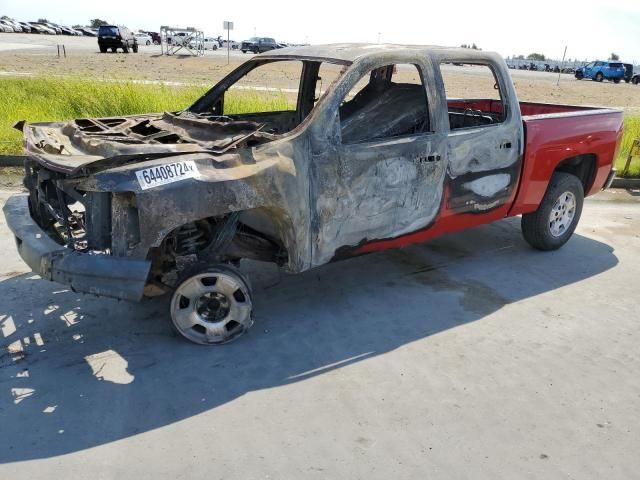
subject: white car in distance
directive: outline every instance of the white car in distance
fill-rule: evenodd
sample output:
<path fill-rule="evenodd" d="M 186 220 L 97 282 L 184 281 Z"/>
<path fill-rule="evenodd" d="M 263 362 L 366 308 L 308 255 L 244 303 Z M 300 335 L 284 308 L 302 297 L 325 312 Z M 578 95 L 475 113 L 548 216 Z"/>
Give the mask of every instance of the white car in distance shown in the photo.
<path fill-rule="evenodd" d="M 135 33 L 134 36 L 136 38 L 138 45 L 150 45 L 154 42 L 153 41 L 151 36 L 145 33 Z"/>
<path fill-rule="evenodd" d="M 206 37 L 205 39 L 204 37 L 204 42 L 203 46 L 205 50 L 217 50 L 219 47 L 219 43 L 217 38 L 213 37 Z"/>

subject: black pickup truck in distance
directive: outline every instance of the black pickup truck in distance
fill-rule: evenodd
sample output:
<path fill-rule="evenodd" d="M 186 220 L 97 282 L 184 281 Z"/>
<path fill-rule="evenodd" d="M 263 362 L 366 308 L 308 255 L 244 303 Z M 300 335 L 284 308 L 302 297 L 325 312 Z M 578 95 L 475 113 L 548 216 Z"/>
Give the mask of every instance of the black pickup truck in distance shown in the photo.
<path fill-rule="evenodd" d="M 124 53 L 129 53 L 130 48 L 136 54 L 138 50 L 138 43 L 133 33 L 128 28 L 123 26 L 104 25 L 99 27 L 98 34 L 98 44 L 101 53 L 105 53 L 110 49 L 114 54 L 118 48 L 122 49 Z"/>
<path fill-rule="evenodd" d="M 253 37 L 248 40 L 243 41 L 240 48 L 243 53 L 252 52 L 256 54 L 280 48 L 276 41 L 272 38 L 264 37 Z"/>

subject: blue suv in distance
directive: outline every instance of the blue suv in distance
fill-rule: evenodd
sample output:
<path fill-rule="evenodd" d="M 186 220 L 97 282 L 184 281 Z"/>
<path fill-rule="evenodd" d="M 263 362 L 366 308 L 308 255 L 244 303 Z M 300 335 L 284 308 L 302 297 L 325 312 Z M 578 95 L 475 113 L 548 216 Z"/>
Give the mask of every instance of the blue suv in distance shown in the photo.
<path fill-rule="evenodd" d="M 600 61 L 595 61 L 577 69 L 574 76 L 579 80 L 584 78 L 596 81 L 601 82 L 605 79 L 615 81 L 613 82 L 618 83 L 625 77 L 625 68 L 622 62 Z"/>

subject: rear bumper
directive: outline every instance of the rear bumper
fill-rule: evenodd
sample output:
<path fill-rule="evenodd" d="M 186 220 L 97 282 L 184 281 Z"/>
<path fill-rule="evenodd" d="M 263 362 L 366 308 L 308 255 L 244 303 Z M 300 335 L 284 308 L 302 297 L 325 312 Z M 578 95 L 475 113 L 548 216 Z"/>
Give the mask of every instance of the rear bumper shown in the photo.
<path fill-rule="evenodd" d="M 62 246 L 50 238 L 31 217 L 29 211 L 27 194 L 17 194 L 9 198 L 3 209 L 7 224 L 15 236 L 17 248 L 21 257 L 31 269 L 45 279 L 70 286 L 73 291 L 81 292 L 127 300 L 138 301 L 142 298 L 150 267 L 150 261 L 117 257 L 101 254 L 81 253 Z"/>
<path fill-rule="evenodd" d="M 604 184 L 603 189 L 609 189 L 616 175 L 616 171 L 617 172 L 615 168 L 612 168 Z"/>
<path fill-rule="evenodd" d="M 116 47 L 120 48 L 128 44 L 125 41 L 117 39 L 99 39 L 98 41 L 98 45 L 110 48 L 112 47 Z"/>

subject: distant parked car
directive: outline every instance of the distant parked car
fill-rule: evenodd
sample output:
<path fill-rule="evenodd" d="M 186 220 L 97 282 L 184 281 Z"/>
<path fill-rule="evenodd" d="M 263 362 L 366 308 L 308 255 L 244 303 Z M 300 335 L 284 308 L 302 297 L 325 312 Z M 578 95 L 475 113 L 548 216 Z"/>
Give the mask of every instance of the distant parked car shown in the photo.
<path fill-rule="evenodd" d="M 625 69 L 622 63 L 618 62 L 600 61 L 595 61 L 577 69 L 574 77 L 579 80 L 583 79 L 591 79 L 595 81 L 601 82 L 605 79 L 618 83 L 625 77 Z"/>
<path fill-rule="evenodd" d="M 39 27 L 41 31 L 38 33 L 42 33 L 55 35 L 57 34 L 55 30 L 47 25 L 41 22 L 29 22 L 34 26 Z"/>
<path fill-rule="evenodd" d="M 227 49 L 227 43 L 231 44 L 230 45 L 230 49 L 238 49 L 240 46 L 241 45 L 237 42 L 233 40 L 230 40 L 229 42 L 226 40 L 222 40 L 220 43 L 221 48 Z"/>
<path fill-rule="evenodd" d="M 74 35 L 72 36 L 78 35 L 81 33 L 77 31 L 70 27 L 66 26 L 60 26 L 61 30 L 62 30 L 62 34 L 67 35 Z"/>
<path fill-rule="evenodd" d="M 56 34 L 63 34 L 62 28 L 58 25 L 54 23 L 50 22 L 42 22 L 44 25 L 54 30 Z"/>
<path fill-rule="evenodd" d="M 18 33 L 27 32 L 31 30 L 26 29 L 18 22 L 12 19 L 8 18 L 4 19 L 3 22 L 7 24 L 13 28 L 14 32 Z"/>
<path fill-rule="evenodd" d="M 130 48 L 136 54 L 138 50 L 138 44 L 135 36 L 127 27 L 110 25 L 104 25 L 99 27 L 98 36 L 98 44 L 101 53 L 106 53 L 108 49 L 115 53 L 119 48 L 123 50 L 124 53 L 129 53 Z"/>
<path fill-rule="evenodd" d="M 148 34 L 152 39 L 152 43 L 158 45 L 161 43 L 161 37 L 159 33 L 157 32 L 146 31 L 142 33 L 144 33 Z"/>
<path fill-rule="evenodd" d="M 31 29 L 20 22 L 12 20 L 8 20 L 13 26 L 17 28 L 16 32 L 25 33 L 30 33 Z"/>
<path fill-rule="evenodd" d="M 272 50 L 279 48 L 277 43 L 273 38 L 265 37 L 253 37 L 248 40 L 243 41 L 240 48 L 243 53 L 251 52 L 256 53 L 260 53 Z"/>
<path fill-rule="evenodd" d="M 135 37 L 138 44 L 139 45 L 151 45 L 153 42 L 152 37 L 146 33 L 135 33 L 134 36 Z"/>
<path fill-rule="evenodd" d="M 204 40 L 203 46 L 205 50 L 217 50 L 219 47 L 219 42 L 217 38 L 211 37 L 205 37 Z"/>
<path fill-rule="evenodd" d="M 0 32 L 11 33 L 15 32 L 14 27 L 7 23 L 3 20 L 0 20 Z"/>
<path fill-rule="evenodd" d="M 629 64 L 625 63 L 626 64 L 623 64 L 625 70 L 624 79 L 625 83 L 630 83 L 632 79 L 634 67 L 633 64 Z"/>
<path fill-rule="evenodd" d="M 9 32 L 22 32 L 22 28 L 19 26 L 8 20 L 0 20 L 0 24 L 3 28 L 4 31 Z"/>
<path fill-rule="evenodd" d="M 98 33 L 92 29 L 85 27 L 83 27 L 78 29 L 80 31 L 86 36 L 89 36 L 94 37 L 98 36 Z"/>
<path fill-rule="evenodd" d="M 28 23 L 26 22 L 18 22 L 20 26 L 22 26 L 24 32 L 27 33 L 40 33 L 37 31 L 35 31 L 34 27 Z"/>

